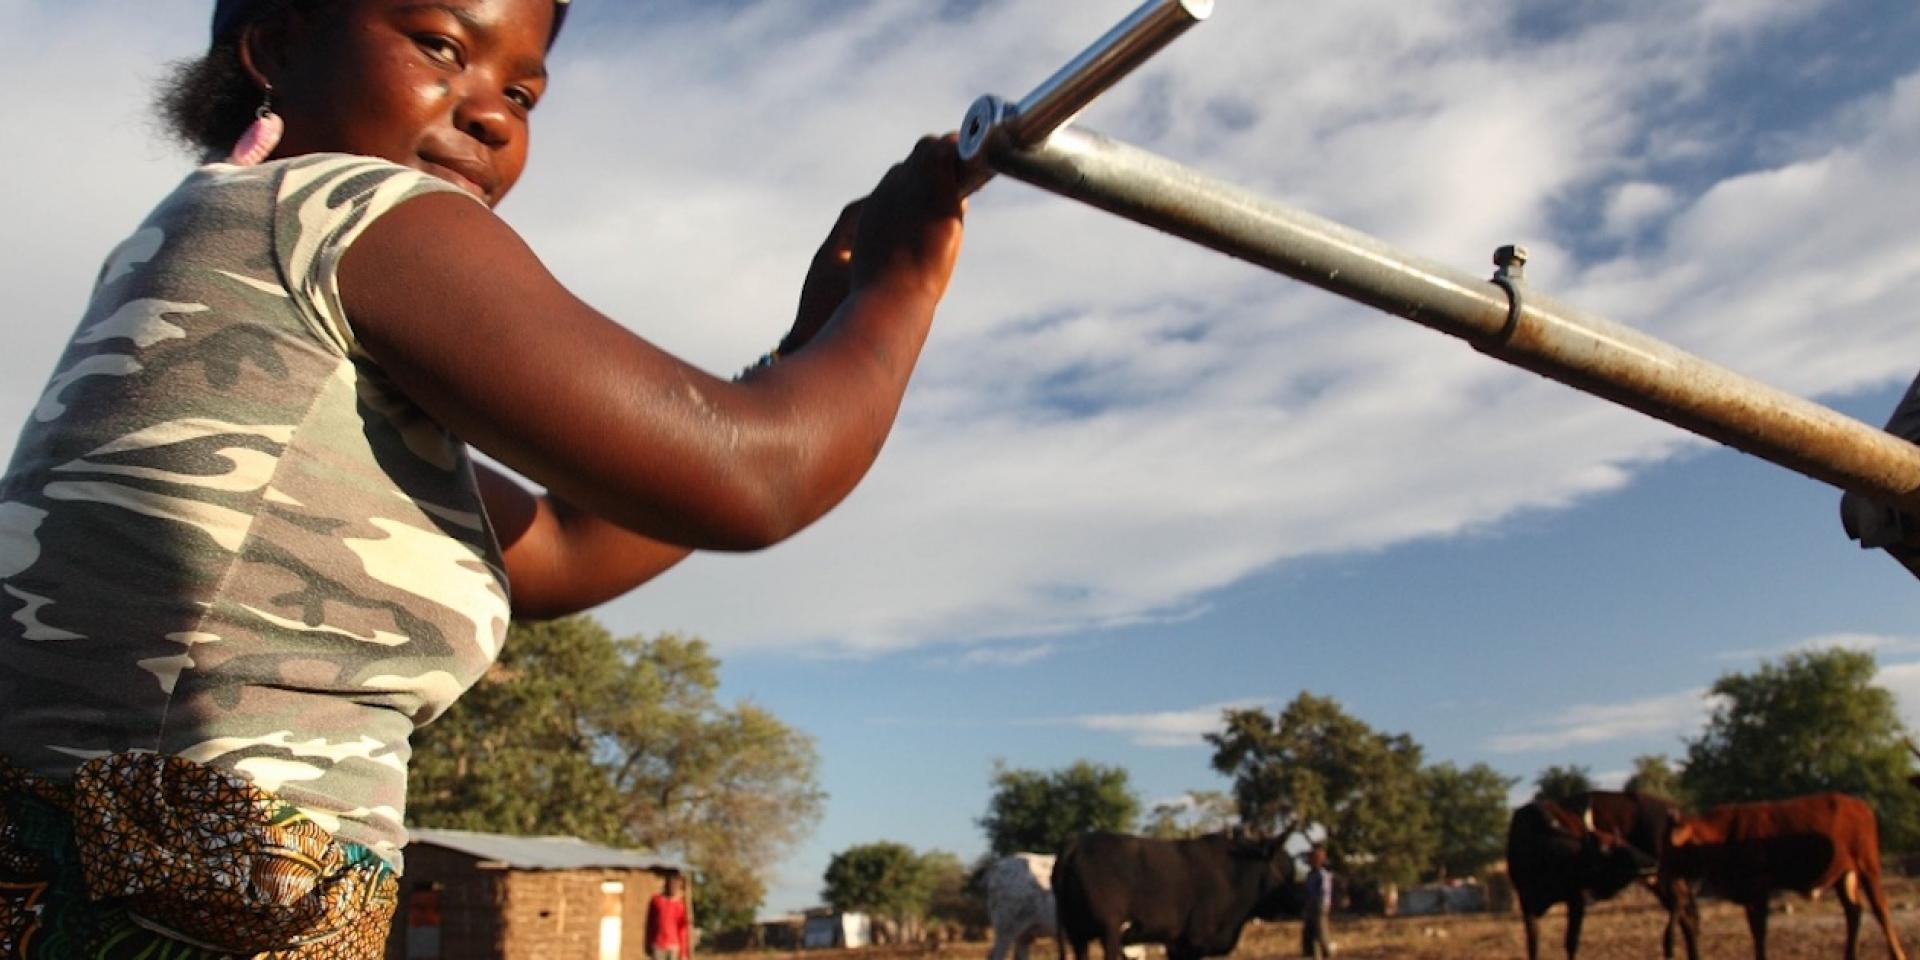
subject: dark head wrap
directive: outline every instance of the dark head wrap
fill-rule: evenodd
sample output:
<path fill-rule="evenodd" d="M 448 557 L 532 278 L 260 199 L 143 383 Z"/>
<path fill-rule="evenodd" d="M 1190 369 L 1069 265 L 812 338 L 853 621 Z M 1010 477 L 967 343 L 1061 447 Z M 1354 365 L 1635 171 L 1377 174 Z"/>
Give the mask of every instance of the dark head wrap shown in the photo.
<path fill-rule="evenodd" d="M 265 0 L 216 0 L 212 24 L 212 40 L 216 44 L 231 37 L 245 25 L 252 14 L 265 5 Z M 555 4 L 553 27 L 549 42 L 549 47 L 558 35 L 570 8 L 570 0 L 554 0 Z"/>

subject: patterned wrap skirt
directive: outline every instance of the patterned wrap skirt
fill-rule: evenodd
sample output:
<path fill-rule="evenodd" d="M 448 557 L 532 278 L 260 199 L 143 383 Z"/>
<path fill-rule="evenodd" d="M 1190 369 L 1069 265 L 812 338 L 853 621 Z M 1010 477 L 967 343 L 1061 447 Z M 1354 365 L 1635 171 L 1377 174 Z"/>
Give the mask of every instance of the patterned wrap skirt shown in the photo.
<path fill-rule="evenodd" d="M 0 757 L 0 958 L 10 960 L 197 960 L 249 957 L 295 960 L 380 960 L 397 900 L 398 880 L 389 864 L 361 845 L 338 840 L 299 811 L 241 778 L 184 759 L 147 753 L 122 753 L 87 761 L 65 786 L 27 774 Z"/>

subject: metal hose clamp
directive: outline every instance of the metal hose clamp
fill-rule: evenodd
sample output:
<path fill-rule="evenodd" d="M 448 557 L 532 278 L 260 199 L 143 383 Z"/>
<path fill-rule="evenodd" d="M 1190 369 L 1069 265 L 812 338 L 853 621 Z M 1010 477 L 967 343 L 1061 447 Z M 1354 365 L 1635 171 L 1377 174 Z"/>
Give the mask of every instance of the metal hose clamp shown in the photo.
<path fill-rule="evenodd" d="M 1524 267 L 1528 256 L 1525 248 L 1518 245 L 1505 245 L 1496 250 L 1493 259 L 1497 269 L 1490 281 L 1506 290 L 1509 304 L 1506 322 L 1500 331 L 1491 340 L 1497 344 L 1506 344 L 1517 330 L 1523 309 Z"/>

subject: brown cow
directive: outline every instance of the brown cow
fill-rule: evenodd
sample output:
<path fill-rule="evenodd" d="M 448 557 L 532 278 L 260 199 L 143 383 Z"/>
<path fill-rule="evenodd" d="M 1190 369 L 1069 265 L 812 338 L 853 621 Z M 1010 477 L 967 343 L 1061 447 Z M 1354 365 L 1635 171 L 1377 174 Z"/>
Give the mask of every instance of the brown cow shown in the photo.
<path fill-rule="evenodd" d="M 1863 897 L 1882 928 L 1894 959 L 1906 959 L 1890 919 L 1880 879 L 1880 856 L 1875 815 L 1864 802 L 1847 794 L 1825 793 L 1774 801 L 1722 805 L 1698 816 L 1676 816 L 1669 821 L 1667 844 L 1660 857 L 1660 882 L 1682 898 L 1692 898 L 1694 881 L 1701 881 L 1745 908 L 1757 960 L 1764 960 L 1769 894 L 1776 890 L 1794 890 L 1808 895 L 1831 885 L 1843 905 L 1847 929 L 1845 957 L 1855 958 Z M 1697 912 L 1681 910 L 1682 925 L 1697 925 Z M 1694 958 L 1693 937 L 1688 937 L 1689 956 Z"/>

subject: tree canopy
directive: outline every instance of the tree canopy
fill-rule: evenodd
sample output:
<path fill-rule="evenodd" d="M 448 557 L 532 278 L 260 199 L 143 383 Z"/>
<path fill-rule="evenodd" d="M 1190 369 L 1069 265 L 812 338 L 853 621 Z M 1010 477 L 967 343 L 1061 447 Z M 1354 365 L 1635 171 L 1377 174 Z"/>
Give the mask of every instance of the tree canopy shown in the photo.
<path fill-rule="evenodd" d="M 1668 758 L 1664 755 L 1640 755 L 1632 760 L 1632 771 L 1624 785 L 1625 790 L 1659 796 L 1676 802 L 1684 808 L 1692 808 L 1692 803 L 1681 783 L 1680 774 L 1672 768 Z"/>
<path fill-rule="evenodd" d="M 1710 689 L 1716 703 L 1702 735 L 1687 742 L 1687 761 L 1679 781 L 1692 799 L 1703 805 L 1776 798 L 1823 791 L 1839 791 L 1861 797 L 1876 809 L 1883 844 L 1894 849 L 1911 849 L 1920 838 L 1920 797 L 1905 780 L 1912 771 L 1892 693 L 1874 684 L 1876 665 L 1872 654 L 1835 648 L 1787 655 L 1752 672 L 1724 674 Z"/>
<path fill-rule="evenodd" d="M 864 912 L 900 920 L 922 917 L 927 913 L 936 879 L 934 864 L 903 843 L 883 841 L 854 846 L 833 855 L 824 873 L 821 897 L 836 910 Z"/>
<path fill-rule="evenodd" d="M 1427 767 L 1420 775 L 1436 835 L 1433 862 L 1434 872 L 1441 877 L 1472 877 L 1503 858 L 1509 816 L 1508 792 L 1517 781 L 1482 763 L 1463 770 L 1448 762 Z"/>
<path fill-rule="evenodd" d="M 702 641 L 667 633 L 651 639 L 616 639 L 589 617 L 515 624 L 497 663 L 448 713 L 416 734 L 410 780 L 410 819 L 417 825 L 518 834 L 563 834 L 682 857 L 694 867 L 695 919 L 715 931 L 752 921 L 774 862 L 812 831 L 825 798 L 817 783 L 818 758 L 811 739 L 752 703 L 722 704 L 717 697 L 720 664 Z"/>
<path fill-rule="evenodd" d="M 1008 768 L 997 762 L 992 775 L 992 792 L 985 816 L 979 820 L 995 857 L 1020 852 L 1059 854 L 1077 835 L 1094 830 L 1131 831 L 1140 811 L 1140 801 L 1132 791 L 1126 769 L 1083 761 L 1049 772 Z"/>
<path fill-rule="evenodd" d="M 1353 878 L 1379 883 L 1410 883 L 1428 866 L 1437 839 L 1420 777 L 1422 750 L 1407 734 L 1382 734 L 1345 712 L 1337 701 L 1303 692 L 1276 715 L 1250 709 L 1225 711 L 1223 730 L 1206 736 L 1215 749 L 1212 768 L 1233 779 L 1233 793 L 1242 824 L 1275 837 L 1323 832 L 1330 859 Z"/>
<path fill-rule="evenodd" d="M 921 867 L 927 879 L 928 891 L 925 915 L 928 919 L 959 924 L 964 927 L 984 927 L 990 924 L 983 893 L 974 889 L 972 870 L 955 854 L 940 850 L 931 850 L 921 855 Z"/>
<path fill-rule="evenodd" d="M 1535 780 L 1537 797 L 1563 804 L 1577 795 L 1595 790 L 1586 766 L 1573 765 L 1563 766 L 1555 765 L 1543 769 Z"/>
<path fill-rule="evenodd" d="M 1143 828 L 1145 834 L 1158 839 L 1191 838 L 1226 830 L 1238 824 L 1238 815 L 1233 798 L 1222 792 L 1195 790 L 1187 793 L 1177 800 L 1154 805 Z"/>

